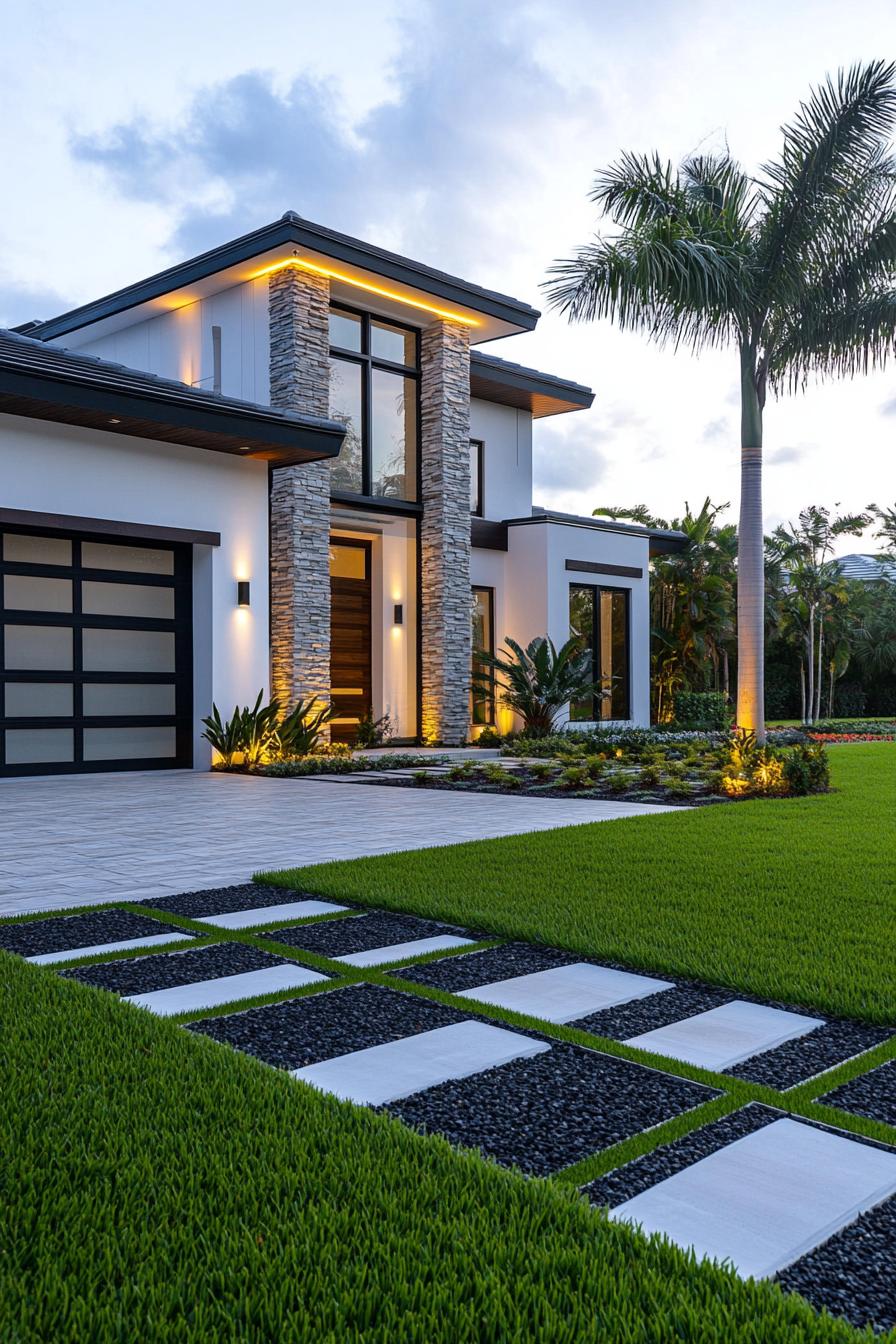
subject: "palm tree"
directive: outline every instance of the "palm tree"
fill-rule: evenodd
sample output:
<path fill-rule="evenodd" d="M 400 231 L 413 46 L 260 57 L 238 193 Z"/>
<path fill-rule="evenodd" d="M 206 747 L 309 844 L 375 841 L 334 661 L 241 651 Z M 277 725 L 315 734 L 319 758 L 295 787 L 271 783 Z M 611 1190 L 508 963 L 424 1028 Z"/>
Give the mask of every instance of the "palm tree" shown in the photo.
<path fill-rule="evenodd" d="M 657 155 L 627 154 L 597 177 L 590 197 L 619 228 L 616 237 L 598 237 L 569 259 L 555 263 L 546 286 L 551 304 L 576 321 L 608 317 L 625 330 L 641 330 L 652 340 L 697 350 L 712 346 L 734 346 L 738 349 L 741 399 L 741 492 L 738 561 L 738 724 L 764 738 L 764 594 L 762 502 L 762 431 L 767 392 L 802 389 L 810 376 L 850 376 L 884 364 L 896 338 L 896 295 L 891 284 L 896 262 L 896 165 L 888 146 L 896 115 L 895 65 L 878 61 L 829 78 L 802 103 L 793 123 L 783 129 L 782 155 L 753 177 L 726 154 L 690 156 L 677 172 Z"/>
<path fill-rule="evenodd" d="M 556 729 L 562 710 L 570 703 L 587 698 L 607 697 L 610 692 L 595 680 L 592 654 L 579 634 L 573 634 L 558 650 L 549 637 L 536 637 L 524 648 L 509 636 L 505 641 L 510 655 L 477 650 L 475 656 L 479 671 L 473 676 L 474 694 L 493 694 L 496 681 L 503 704 L 522 720 L 524 734 L 534 737 L 547 736 Z"/>

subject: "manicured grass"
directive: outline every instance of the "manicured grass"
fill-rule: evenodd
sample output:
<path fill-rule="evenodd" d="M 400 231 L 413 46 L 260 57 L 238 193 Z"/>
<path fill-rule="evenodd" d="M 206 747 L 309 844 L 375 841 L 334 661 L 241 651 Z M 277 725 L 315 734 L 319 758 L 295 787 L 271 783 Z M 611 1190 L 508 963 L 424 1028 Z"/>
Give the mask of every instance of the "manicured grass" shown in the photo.
<path fill-rule="evenodd" d="M 896 957 L 892 956 L 896 915 L 896 752 L 891 744 L 864 744 L 831 751 L 834 793 L 792 800 L 762 800 L 297 869 L 261 877 L 317 894 L 464 923 L 503 936 L 533 939 L 651 970 L 688 975 L 834 1013 L 882 1023 L 896 1020 Z"/>
<path fill-rule="evenodd" d="M 751 1285 L 608 1222 L 560 1183 L 524 1179 L 379 1116 L 318 1095 L 258 1062 L 0 952 L 0 1247 L 0 1339 L 28 1343 L 215 1341 L 337 1342 L 358 1340 L 408 1344 L 606 1341 L 844 1342 L 866 1338 L 766 1284 Z"/>

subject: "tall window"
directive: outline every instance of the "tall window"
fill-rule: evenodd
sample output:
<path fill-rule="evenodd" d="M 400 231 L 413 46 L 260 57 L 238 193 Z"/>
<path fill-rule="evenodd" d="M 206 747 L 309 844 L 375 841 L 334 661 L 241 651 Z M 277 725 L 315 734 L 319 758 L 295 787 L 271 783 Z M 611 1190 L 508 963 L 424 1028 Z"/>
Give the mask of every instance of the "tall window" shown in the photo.
<path fill-rule="evenodd" d="M 474 687 L 471 691 L 471 723 L 475 725 L 490 725 L 494 723 L 495 711 L 494 679 L 491 671 L 478 655 L 482 652 L 494 654 L 494 589 L 487 587 L 472 587 L 472 672 Z M 488 687 L 484 690 L 474 684 L 479 677 L 488 679 Z"/>
<path fill-rule="evenodd" d="M 470 511 L 473 516 L 483 516 L 483 475 L 484 443 L 480 440 L 470 440 Z"/>
<path fill-rule="evenodd" d="M 577 721 L 625 720 L 630 717 L 629 624 L 629 590 L 617 588 L 605 588 L 589 585 L 570 585 L 570 622 L 571 634 L 580 636 L 591 653 L 594 681 L 599 685 L 601 694 L 572 703 L 570 708 L 571 719 Z"/>
<path fill-rule="evenodd" d="M 348 428 L 340 454 L 331 463 L 332 490 L 366 496 L 413 500 L 416 496 L 418 423 L 417 418 L 419 364 L 417 331 L 345 308 L 333 306 L 330 311 L 330 415 Z"/>

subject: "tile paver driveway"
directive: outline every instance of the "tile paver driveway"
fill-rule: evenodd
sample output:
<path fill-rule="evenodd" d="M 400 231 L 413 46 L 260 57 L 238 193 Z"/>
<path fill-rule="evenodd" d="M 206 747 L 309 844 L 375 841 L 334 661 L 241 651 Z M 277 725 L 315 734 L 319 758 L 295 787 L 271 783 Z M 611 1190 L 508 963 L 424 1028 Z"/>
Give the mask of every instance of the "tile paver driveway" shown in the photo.
<path fill-rule="evenodd" d="M 91 903 L 156 896 L 244 881 L 255 871 L 506 835 L 668 810 L 660 807 L 604 801 L 539 799 L 309 780 L 279 780 L 206 773 L 168 771 L 6 780 L 0 782 L 0 914 L 5 915 Z"/>

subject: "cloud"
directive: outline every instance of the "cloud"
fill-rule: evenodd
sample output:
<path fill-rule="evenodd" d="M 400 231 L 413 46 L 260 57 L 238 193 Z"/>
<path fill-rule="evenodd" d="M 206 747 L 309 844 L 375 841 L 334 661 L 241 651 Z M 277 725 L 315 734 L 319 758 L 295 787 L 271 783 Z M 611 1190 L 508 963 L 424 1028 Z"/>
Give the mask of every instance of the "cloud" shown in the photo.
<path fill-rule="evenodd" d="M 608 470 L 608 458 L 600 445 L 610 436 L 596 424 L 594 418 L 583 416 L 569 424 L 556 424 L 542 420 L 533 426 L 533 470 L 535 503 L 550 504 L 554 496 L 593 492 L 598 489 Z M 589 514 L 597 501 L 589 502 L 583 498 L 579 507 Z"/>
<path fill-rule="evenodd" d="M 117 124 L 104 136 L 79 136 L 71 144 L 76 158 L 101 170 L 122 196 L 166 207 L 178 221 L 171 245 L 182 251 L 198 251 L 294 209 L 300 214 L 458 269 L 470 262 L 484 268 L 507 251 L 509 238 L 523 239 L 522 201 L 535 198 L 539 174 L 549 171 L 553 147 L 579 117 L 568 89 L 537 62 L 531 27 L 524 10 L 457 0 L 452 5 L 422 4 L 403 25 L 401 49 L 392 71 L 392 96 L 350 125 L 336 87 L 301 75 L 281 92 L 265 72 L 248 72 L 199 93 L 177 127 L 163 126 L 139 118 Z"/>
<path fill-rule="evenodd" d="M 769 464 L 778 465 L 794 464 L 802 461 L 810 450 L 810 445 L 803 444 L 801 445 L 787 445 L 771 450 L 766 456 L 766 460 Z"/>
<path fill-rule="evenodd" d="M 880 406 L 880 414 L 887 416 L 896 416 L 896 396 L 893 396 L 884 401 Z"/>
<path fill-rule="evenodd" d="M 23 285 L 10 281 L 0 280 L 0 328 L 10 328 L 36 318 L 40 318 L 50 312 L 59 312 L 70 306 L 69 300 L 54 290 Z"/>
<path fill-rule="evenodd" d="M 704 427 L 702 438 L 703 442 L 708 443 L 726 442 L 730 441 L 733 433 L 731 422 L 727 417 L 721 416 L 708 422 Z"/>

